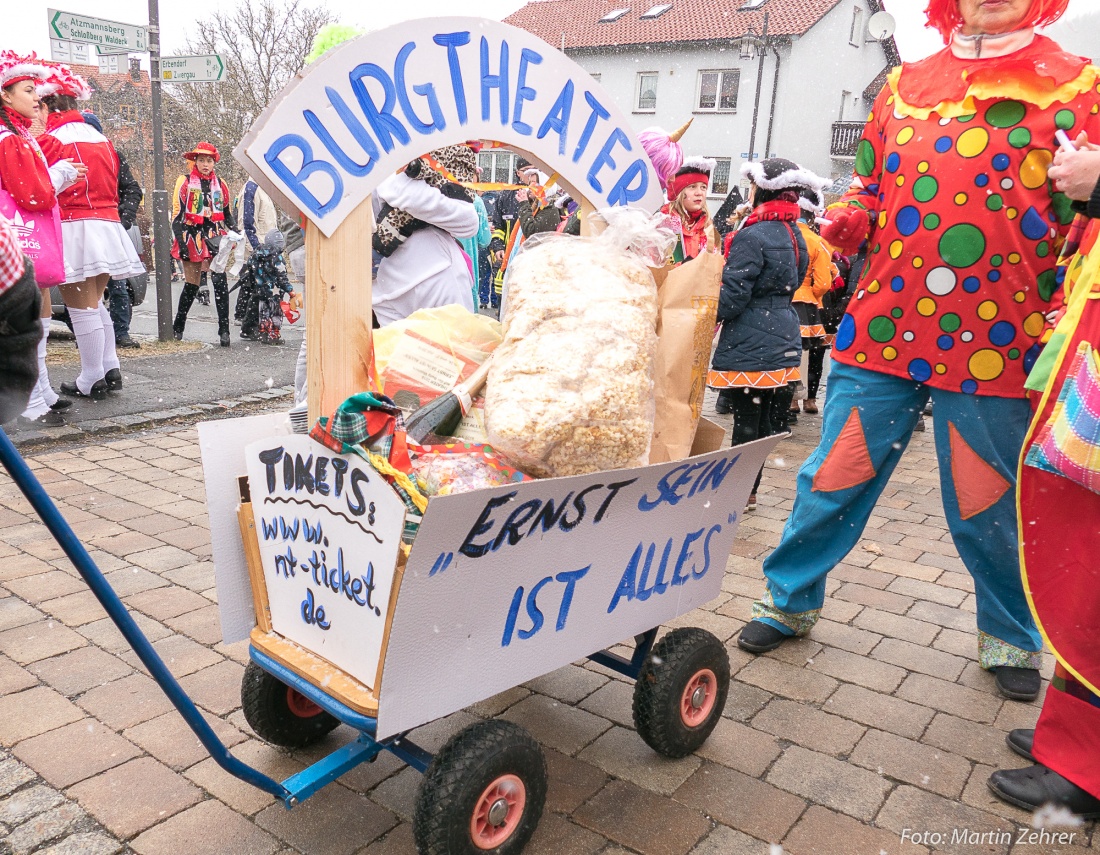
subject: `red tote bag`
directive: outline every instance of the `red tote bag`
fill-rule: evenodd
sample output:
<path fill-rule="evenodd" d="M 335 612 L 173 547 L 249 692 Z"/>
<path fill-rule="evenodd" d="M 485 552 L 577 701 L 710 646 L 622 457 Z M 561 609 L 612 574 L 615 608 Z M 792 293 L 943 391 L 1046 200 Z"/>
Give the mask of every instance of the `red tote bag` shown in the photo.
<path fill-rule="evenodd" d="M 0 188 L 0 214 L 10 221 L 24 255 L 33 261 L 35 269 L 35 279 L 40 288 L 64 283 L 65 278 L 62 233 L 59 210 L 56 205 L 48 211 L 29 212 L 19 206 L 8 191 Z"/>

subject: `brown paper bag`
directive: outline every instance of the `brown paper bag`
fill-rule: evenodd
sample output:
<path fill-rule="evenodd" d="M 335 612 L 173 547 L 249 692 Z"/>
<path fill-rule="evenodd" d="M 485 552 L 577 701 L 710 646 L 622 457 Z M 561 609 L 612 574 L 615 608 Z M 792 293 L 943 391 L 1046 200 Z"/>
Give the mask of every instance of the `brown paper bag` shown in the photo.
<path fill-rule="evenodd" d="M 721 252 L 705 252 L 680 266 L 668 266 L 652 271 L 658 286 L 659 315 L 658 326 L 658 345 L 655 363 L 656 422 L 649 460 L 650 464 L 679 460 L 689 456 L 701 412 L 715 326 L 722 273 L 725 261 Z"/>

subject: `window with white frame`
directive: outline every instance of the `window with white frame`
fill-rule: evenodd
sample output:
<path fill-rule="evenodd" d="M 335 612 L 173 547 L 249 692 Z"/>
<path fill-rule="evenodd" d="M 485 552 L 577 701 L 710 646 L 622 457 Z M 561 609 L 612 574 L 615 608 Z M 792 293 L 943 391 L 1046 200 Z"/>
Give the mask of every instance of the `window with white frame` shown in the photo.
<path fill-rule="evenodd" d="M 512 183 L 514 179 L 514 164 L 517 156 L 512 152 L 499 150 L 501 151 L 484 151 L 478 154 L 478 165 L 482 170 L 480 180 L 487 183 Z"/>
<path fill-rule="evenodd" d="M 716 164 L 711 176 L 709 194 L 724 197 L 729 193 L 730 188 L 731 158 L 725 157 L 713 158 Z"/>
<path fill-rule="evenodd" d="M 658 72 L 638 72 L 637 77 L 637 84 L 635 104 L 635 112 L 652 112 L 656 111 Z"/>
<path fill-rule="evenodd" d="M 698 88 L 696 102 L 696 111 L 736 111 L 737 105 L 740 73 L 739 69 L 725 69 L 723 70 L 703 70 L 698 73 Z"/>
<path fill-rule="evenodd" d="M 857 5 L 853 10 L 853 15 L 849 39 L 849 43 L 853 46 L 859 47 L 865 41 L 863 30 L 863 9 Z"/>

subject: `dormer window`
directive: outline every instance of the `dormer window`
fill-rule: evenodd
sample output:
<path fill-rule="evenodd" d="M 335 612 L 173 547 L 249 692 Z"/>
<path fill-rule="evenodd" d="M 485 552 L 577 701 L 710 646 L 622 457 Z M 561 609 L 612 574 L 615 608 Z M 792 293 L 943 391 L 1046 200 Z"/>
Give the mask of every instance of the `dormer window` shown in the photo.
<path fill-rule="evenodd" d="M 608 23 L 616 21 L 620 19 L 630 11 L 629 7 L 612 10 L 598 21 L 601 23 Z"/>
<path fill-rule="evenodd" d="M 639 17 L 642 19 L 656 19 L 674 7 L 672 3 L 664 3 L 652 7 Z"/>

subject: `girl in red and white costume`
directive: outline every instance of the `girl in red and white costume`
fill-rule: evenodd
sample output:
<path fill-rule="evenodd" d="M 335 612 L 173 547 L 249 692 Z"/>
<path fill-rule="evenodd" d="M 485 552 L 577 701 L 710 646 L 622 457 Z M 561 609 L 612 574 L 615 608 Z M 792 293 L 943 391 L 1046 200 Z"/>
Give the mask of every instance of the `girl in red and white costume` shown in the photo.
<path fill-rule="evenodd" d="M 73 385 L 62 383 L 64 393 L 100 399 L 110 390 L 121 390 L 122 380 L 111 318 L 102 300 L 108 278 L 123 279 L 143 273 L 144 268 L 118 217 L 118 156 L 109 140 L 84 121 L 76 102 L 89 99 L 91 92 L 83 79 L 62 65 L 38 90 L 48 108 L 47 131 L 37 139 L 50 163 L 69 157 L 89 167 L 86 176 L 59 195 L 65 253 L 66 282 L 59 287 L 70 314 L 80 354 L 81 370 Z"/>
<path fill-rule="evenodd" d="M 17 205 L 25 211 L 47 214 L 58 204 L 56 193 L 73 184 L 86 170 L 82 164 L 76 166 L 69 160 L 59 159 L 51 168 L 29 130 L 40 100 L 34 88 L 51 74 L 51 68 L 34 56 L 25 57 L 9 51 L 0 53 L 0 187 L 10 193 Z M 38 381 L 22 416 L 37 423 L 57 425 L 63 422 L 60 411 L 72 403 L 59 397 L 50 385 L 46 364 L 46 340 L 49 331 L 51 304 L 48 295 L 48 286 L 44 286 L 41 301 L 43 336 L 38 346 Z"/>

